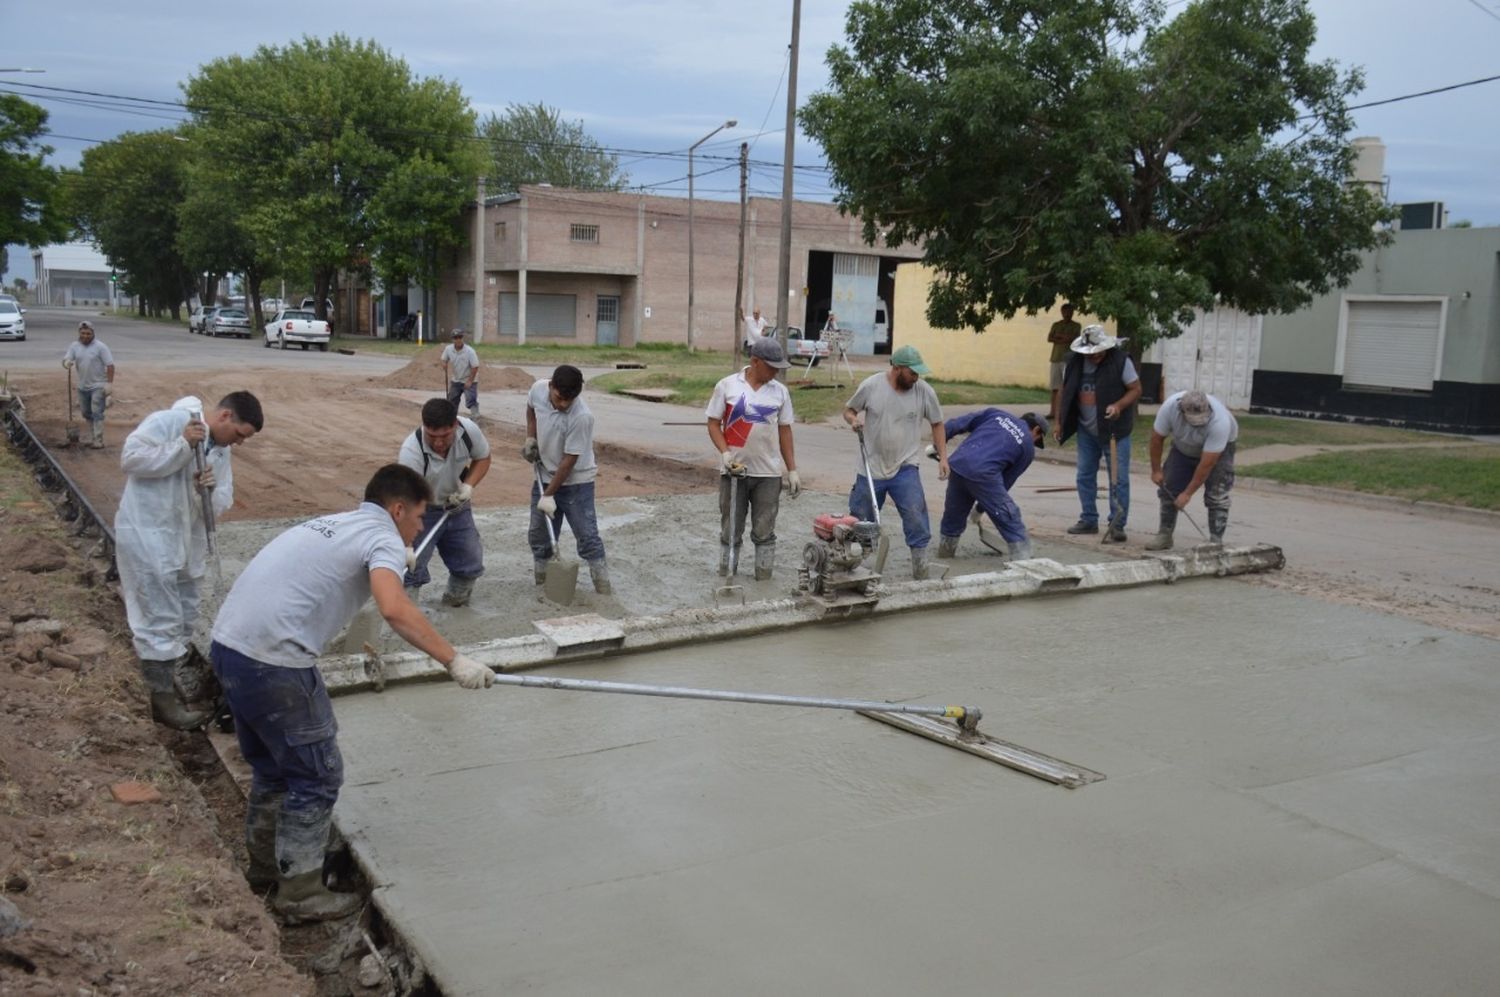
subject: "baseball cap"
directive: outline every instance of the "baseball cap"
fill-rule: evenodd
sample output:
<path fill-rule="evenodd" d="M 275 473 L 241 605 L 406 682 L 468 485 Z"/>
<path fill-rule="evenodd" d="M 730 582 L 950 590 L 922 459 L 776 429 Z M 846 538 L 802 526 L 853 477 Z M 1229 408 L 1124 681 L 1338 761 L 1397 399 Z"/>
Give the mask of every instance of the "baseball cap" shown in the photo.
<path fill-rule="evenodd" d="M 784 369 L 791 367 L 777 338 L 766 336 L 755 340 L 750 351 L 750 356 L 763 361 L 773 368 Z"/>
<path fill-rule="evenodd" d="M 451 338 L 461 338 L 465 336 L 465 330 L 461 327 L 455 327 L 451 333 Z"/>
<path fill-rule="evenodd" d="M 890 362 L 891 366 L 902 366 L 907 367 L 920 375 L 930 375 L 930 369 L 923 361 L 920 353 L 914 346 L 906 345 L 897 349 L 892 353 Z"/>
<path fill-rule="evenodd" d="M 1023 413 L 1022 420 L 1029 425 L 1040 429 L 1043 438 L 1035 444 L 1037 449 L 1045 449 L 1046 437 L 1050 430 L 1050 424 L 1046 416 L 1033 412 Z"/>
<path fill-rule="evenodd" d="M 1203 392 L 1198 390 L 1192 390 L 1184 393 L 1178 401 L 1178 411 L 1190 426 L 1199 427 L 1207 424 L 1212 416 L 1212 408 L 1207 395 Z"/>
<path fill-rule="evenodd" d="M 85 320 L 80 322 L 78 326 L 78 331 L 81 331 L 86 328 L 93 332 L 93 328 L 90 322 Z"/>

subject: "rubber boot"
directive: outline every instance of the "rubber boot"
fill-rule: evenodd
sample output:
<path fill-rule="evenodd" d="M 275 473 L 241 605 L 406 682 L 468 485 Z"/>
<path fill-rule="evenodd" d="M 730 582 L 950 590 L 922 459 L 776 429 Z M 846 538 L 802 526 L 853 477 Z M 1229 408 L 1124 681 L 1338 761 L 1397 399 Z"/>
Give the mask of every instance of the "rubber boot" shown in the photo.
<path fill-rule="evenodd" d="M 912 579 L 917 580 L 927 580 L 930 576 L 930 559 L 931 553 L 929 548 L 914 548 L 910 548 L 912 563 Z"/>
<path fill-rule="evenodd" d="M 445 605 L 453 607 L 462 607 L 469 603 L 471 592 L 475 582 L 475 578 L 459 578 L 450 575 L 446 588 L 441 598 L 441 602 Z"/>
<path fill-rule="evenodd" d="M 754 570 L 754 577 L 756 581 L 766 581 L 771 579 L 773 574 L 775 557 L 775 544 L 764 544 L 755 547 Z"/>
<path fill-rule="evenodd" d="M 729 545 L 721 544 L 721 552 L 717 572 L 720 577 L 727 577 L 729 573 L 730 559 L 730 555 L 731 549 Z"/>
<path fill-rule="evenodd" d="M 1023 540 L 1008 542 L 1008 551 L 1010 559 L 1015 560 L 1028 559 L 1033 557 L 1033 549 L 1029 538 Z"/>
<path fill-rule="evenodd" d="M 544 585 L 546 580 L 546 574 L 547 566 L 549 562 L 545 559 L 534 559 L 534 581 L 536 585 Z"/>
<path fill-rule="evenodd" d="M 1175 502 L 1162 501 L 1160 511 L 1160 524 L 1158 534 L 1145 544 L 1145 550 L 1150 551 L 1170 550 L 1173 546 L 1173 538 L 1178 512 Z"/>
<path fill-rule="evenodd" d="M 177 663 L 176 659 L 167 661 L 142 659 L 140 664 L 150 695 L 152 717 L 154 721 L 179 731 L 191 731 L 203 726 L 210 718 L 210 712 L 190 709 L 182 701 L 173 683 L 173 676 Z"/>
<path fill-rule="evenodd" d="M 252 790 L 247 803 L 245 826 L 246 843 L 249 860 L 246 877 L 251 888 L 259 892 L 268 891 L 279 883 L 279 872 L 275 851 L 277 818 L 286 793 L 263 793 Z"/>
<path fill-rule="evenodd" d="M 955 537 L 941 536 L 937 554 L 936 556 L 941 559 L 950 559 L 956 556 L 957 549 L 960 537 Z"/>
<path fill-rule="evenodd" d="M 1208 523 L 1211 543 L 1222 544 L 1225 531 L 1227 527 L 1228 509 L 1208 509 Z"/>
<path fill-rule="evenodd" d="M 287 924 L 341 919 L 356 914 L 362 906 L 362 898 L 356 894 L 336 893 L 327 889 L 322 880 L 322 872 L 332 813 L 332 807 L 321 807 L 310 810 L 280 812 L 276 833 L 276 853 L 279 875 L 278 888 L 271 901 L 272 910 Z"/>
<path fill-rule="evenodd" d="M 477 420 L 479 417 L 479 410 L 477 406 L 468 409 L 467 412 L 468 417 L 472 420 Z"/>
<path fill-rule="evenodd" d="M 609 576 L 606 561 L 602 558 L 587 562 L 593 587 L 596 593 L 602 595 L 612 595 L 612 587 Z"/>
<path fill-rule="evenodd" d="M 104 446 L 102 421 L 91 422 L 92 437 L 90 447 L 94 449 L 102 449 Z"/>

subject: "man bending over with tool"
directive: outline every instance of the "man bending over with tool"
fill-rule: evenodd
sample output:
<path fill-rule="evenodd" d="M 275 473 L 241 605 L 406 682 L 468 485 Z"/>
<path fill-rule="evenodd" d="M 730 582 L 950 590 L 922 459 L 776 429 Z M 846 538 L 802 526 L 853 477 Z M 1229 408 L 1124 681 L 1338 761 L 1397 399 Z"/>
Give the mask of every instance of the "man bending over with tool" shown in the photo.
<path fill-rule="evenodd" d="M 247 440 L 264 426 L 260 402 L 250 392 L 238 391 L 227 395 L 205 416 L 201 400 L 190 396 L 177 400 L 170 409 L 152 413 L 125 439 L 120 463 L 127 479 L 114 524 L 120 587 L 135 648 L 150 695 L 151 710 L 154 720 L 179 730 L 192 730 L 208 720 L 208 713 L 187 709 L 178 688 L 179 670 L 189 662 L 189 644 L 198 611 L 210 540 L 203 499 L 206 493 L 215 518 L 234 505 L 230 448 Z"/>
<path fill-rule="evenodd" d="M 706 409 L 707 433 L 719 456 L 721 468 L 719 495 L 721 522 L 718 574 L 724 577 L 737 570 L 737 555 L 747 517 L 751 520 L 751 538 L 755 548 L 754 578 L 763 581 L 772 578 L 776 539 L 775 528 L 784 471 L 788 480 L 790 497 L 797 498 L 801 490 L 793 443 L 794 414 L 790 393 L 775 373 L 790 366 L 782 347 L 774 337 L 762 337 L 751 341 L 749 365 L 717 382 Z"/>
<path fill-rule="evenodd" d="M 1158 534 L 1144 546 L 1150 551 L 1171 549 L 1178 512 L 1184 510 L 1195 492 L 1203 487 L 1208 519 L 1210 543 L 1222 543 L 1226 527 L 1234 476 L 1234 459 L 1238 430 L 1237 421 L 1223 403 L 1199 390 L 1175 393 L 1164 401 L 1156 416 L 1149 445 L 1152 481 L 1157 484 L 1160 503 L 1160 526 Z M 1168 436 L 1173 440 L 1163 468 L 1163 442 Z"/>
<path fill-rule="evenodd" d="M 887 372 L 872 375 L 860 384 L 842 412 L 845 420 L 861 436 L 865 450 L 850 496 L 850 512 L 862 520 L 875 521 L 877 507 L 889 494 L 901 517 L 906 544 L 911 550 L 913 579 L 921 580 L 930 577 L 930 523 L 918 465 L 922 453 L 921 432 L 930 425 L 932 444 L 938 460 L 940 480 L 950 476 L 940 403 L 933 388 L 919 378 L 931 372 L 913 346 L 902 346 L 893 352 Z"/>
<path fill-rule="evenodd" d="M 341 918 L 359 911 L 361 897 L 328 890 L 321 875 L 333 810 L 343 779 L 343 764 L 336 738 L 337 723 L 316 658 L 371 595 L 384 620 L 408 643 L 435 658 L 464 689 L 482 689 L 494 683 L 492 670 L 459 652 L 435 630 L 405 592 L 401 579 L 432 492 L 420 473 L 392 463 L 379 469 L 366 485 L 363 502 L 355 511 L 316 518 L 281 533 L 256 555 L 234 583 L 215 620 L 210 656 L 233 717 L 240 750 L 253 775 L 246 813 L 247 876 L 253 889 L 277 888 L 271 908 L 288 923 Z"/>
<path fill-rule="evenodd" d="M 970 512 L 975 506 L 993 522 L 1007 544 L 1009 556 L 1014 560 L 1032 557 L 1032 547 L 1019 508 L 1009 494 L 1018 478 L 1032 464 L 1036 449 L 1044 448 L 1049 425 L 1046 417 L 1029 411 L 1019 418 L 997 408 L 988 408 L 950 419 L 944 424 L 947 439 L 967 433 L 970 437 L 952 454 L 944 510 L 941 522 L 938 558 L 953 558 Z M 929 456 L 937 456 L 934 448 L 928 447 Z"/>
<path fill-rule="evenodd" d="M 437 497 L 438 503 L 427 507 L 423 518 L 423 549 L 413 568 L 405 573 L 404 586 L 416 590 L 431 580 L 427 565 L 435 548 L 450 574 L 441 602 L 457 608 L 468 604 L 475 580 L 484 572 L 482 543 L 472 517 L 471 500 L 474 489 L 484 479 L 491 465 L 490 446 L 476 423 L 458 415 L 454 402 L 438 397 L 425 403 L 421 411 L 422 425 L 404 440 L 397 461 L 421 474 Z"/>
<path fill-rule="evenodd" d="M 526 414 L 527 436 L 521 454 L 535 466 L 537 479 L 532 488 L 532 514 L 527 538 L 534 557 L 534 576 L 537 584 L 545 584 L 547 563 L 554 554 L 552 537 L 565 517 L 576 539 L 578 556 L 588 564 L 594 589 L 603 596 L 613 592 L 595 514 L 595 483 L 597 468 L 593 448 L 594 416 L 580 396 L 585 381 L 577 367 L 564 364 L 556 368 L 550 380 L 537 380 L 529 391 Z M 543 516 L 551 519 L 554 528 L 550 530 Z"/>

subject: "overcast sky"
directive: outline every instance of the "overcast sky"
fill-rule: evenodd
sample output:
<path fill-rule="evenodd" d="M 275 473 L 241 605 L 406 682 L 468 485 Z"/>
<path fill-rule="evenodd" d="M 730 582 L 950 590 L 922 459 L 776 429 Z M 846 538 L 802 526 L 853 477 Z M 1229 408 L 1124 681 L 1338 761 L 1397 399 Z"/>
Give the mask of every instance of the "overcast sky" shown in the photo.
<path fill-rule="evenodd" d="M 552 0 L 522 4 L 504 0 L 431 0 L 399 4 L 378 0 L 276 0 L 226 5 L 152 0 L 72 0 L 7 11 L 3 68 L 39 66 L 46 74 L 0 74 L 0 89 L 22 92 L 48 109 L 56 163 L 73 166 L 90 141 L 169 125 L 170 108 L 158 117 L 75 103 L 77 97 L 26 90 L 23 83 L 164 100 L 180 99 L 180 83 L 212 58 L 337 32 L 374 40 L 404 59 L 417 75 L 441 76 L 458 82 L 482 116 L 514 102 L 544 102 L 579 120 L 606 147 L 678 153 L 730 117 L 740 122 L 700 148 L 697 195 L 728 198 L 738 195 L 735 172 L 727 166 L 740 141 L 752 142 L 752 192 L 779 196 L 785 110 L 785 79 L 791 10 L 790 0 Z M 1500 0 L 1312 0 L 1320 24 L 1316 55 L 1365 68 L 1366 88 L 1358 104 L 1500 74 Z M 1385 169 L 1393 201 L 1444 200 L 1453 220 L 1500 225 L 1500 87 L 1497 82 L 1357 112 L 1357 135 L 1379 135 L 1388 147 Z M 847 0 L 803 0 L 798 93 L 801 98 L 826 85 L 825 54 L 842 36 Z M 633 181 L 663 193 L 687 192 L 683 162 L 628 155 L 621 162 Z M 826 200 L 831 193 L 818 171 L 800 170 L 796 196 Z M 802 138 L 795 153 L 798 164 L 819 163 L 818 149 Z M 26 275 L 30 267 L 12 249 L 12 269 Z"/>

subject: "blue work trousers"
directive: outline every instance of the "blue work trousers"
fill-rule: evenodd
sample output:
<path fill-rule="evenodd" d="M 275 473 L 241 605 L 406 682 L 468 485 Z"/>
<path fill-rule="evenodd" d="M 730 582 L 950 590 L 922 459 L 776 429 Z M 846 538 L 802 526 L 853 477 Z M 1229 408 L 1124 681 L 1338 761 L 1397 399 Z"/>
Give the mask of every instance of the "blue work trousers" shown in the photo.
<path fill-rule="evenodd" d="M 606 555 L 598 527 L 595 510 L 595 483 L 591 481 L 561 486 L 553 496 L 558 507 L 552 518 L 552 534 L 559 536 L 564 518 L 575 537 L 578 557 L 585 561 L 599 561 Z M 534 481 L 531 496 L 531 515 L 528 533 L 528 542 L 535 560 L 551 559 L 553 552 L 551 538 L 548 533 L 547 518 L 537 510 L 536 505 L 541 493 L 540 485 Z"/>
<path fill-rule="evenodd" d="M 458 579 L 472 579 L 484 574 L 483 547 L 474 521 L 471 507 L 467 504 L 454 511 L 440 528 L 436 538 L 420 555 L 415 570 L 406 572 L 403 584 L 409 588 L 427 584 L 431 579 L 427 566 L 434 552 L 438 553 L 451 576 Z M 429 504 L 423 516 L 423 528 L 414 546 L 420 546 L 441 518 L 444 510 L 440 505 Z"/>
<path fill-rule="evenodd" d="M 450 382 L 447 394 L 448 401 L 457 407 L 461 399 L 465 401 L 468 409 L 477 410 L 477 382 L 466 386 L 466 382 L 458 382 Z"/>
<path fill-rule="evenodd" d="M 106 399 L 104 386 L 90 389 L 77 388 L 77 394 L 81 417 L 86 421 L 93 422 L 101 422 L 105 419 Z"/>
<path fill-rule="evenodd" d="M 285 793 L 284 812 L 312 812 L 333 807 L 343 781 L 343 760 L 336 740 L 337 724 L 322 675 L 318 667 L 292 668 L 261 663 L 215 641 L 210 646 L 210 660 L 232 714 L 241 754 L 252 770 L 252 793 L 259 795 Z"/>
<path fill-rule="evenodd" d="M 911 464 L 903 465 L 893 478 L 873 480 L 876 500 L 882 507 L 888 494 L 901 517 L 906 546 L 917 549 L 925 548 L 930 544 L 931 536 L 927 506 L 918 468 Z M 850 494 L 850 512 L 861 520 L 874 521 L 876 508 L 872 506 L 868 479 L 863 475 L 857 475 Z"/>
<path fill-rule="evenodd" d="M 951 472 L 947 484 L 944 509 L 940 525 L 940 534 L 945 537 L 957 538 L 963 534 L 970 511 L 976 504 L 992 521 L 1005 541 L 1009 543 L 1025 541 L 1028 536 L 1019 508 L 1011 497 L 999 474 L 979 481 Z"/>
<path fill-rule="evenodd" d="M 1080 429 L 1077 434 L 1077 461 L 1076 482 L 1081 508 L 1080 521 L 1096 525 L 1099 520 L 1097 500 L 1098 474 L 1101 461 L 1105 464 L 1107 477 L 1110 453 L 1109 437 L 1096 435 Z M 1110 494 L 1110 525 L 1122 529 L 1126 526 L 1130 499 L 1129 472 L 1131 448 L 1131 437 L 1127 435 L 1116 442 L 1117 464 L 1115 471 L 1115 484 Z"/>

